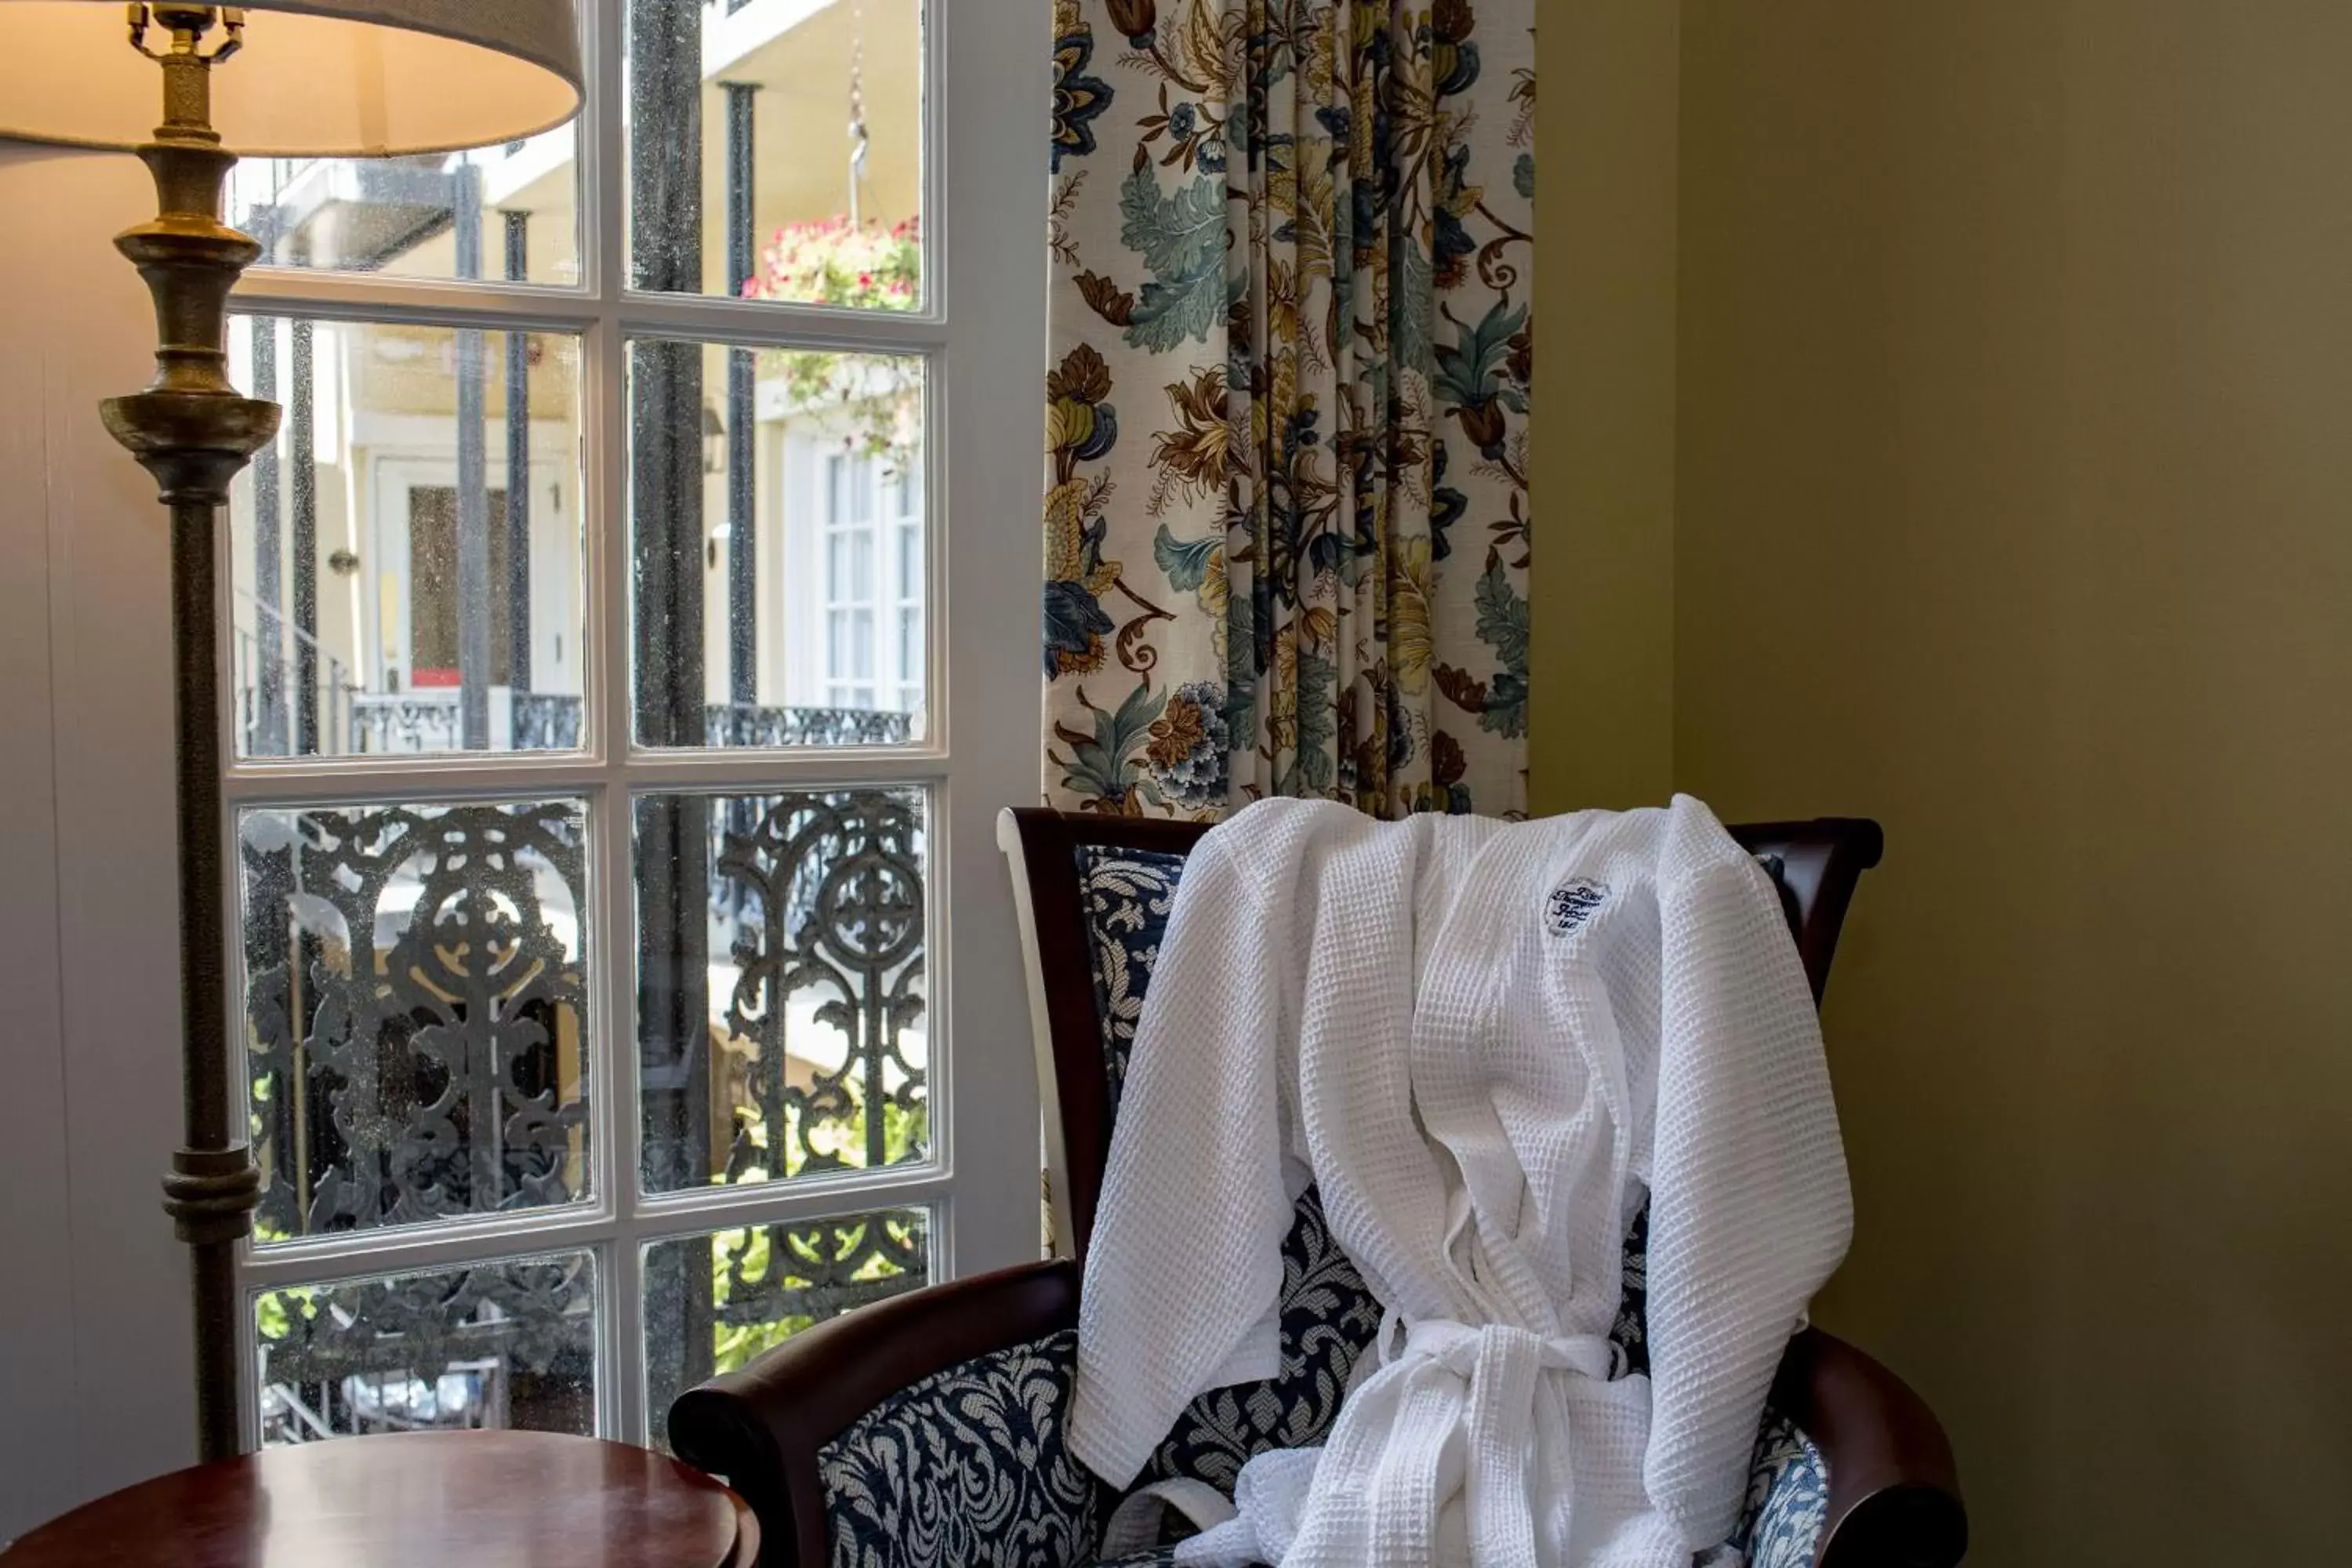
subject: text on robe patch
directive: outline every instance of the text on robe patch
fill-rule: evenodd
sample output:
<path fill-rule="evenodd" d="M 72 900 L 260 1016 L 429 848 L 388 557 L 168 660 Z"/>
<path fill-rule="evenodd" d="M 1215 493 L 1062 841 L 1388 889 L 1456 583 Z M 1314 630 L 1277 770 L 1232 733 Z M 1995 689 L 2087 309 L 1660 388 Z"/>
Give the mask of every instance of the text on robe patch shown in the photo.
<path fill-rule="evenodd" d="M 1576 878 L 1564 882 L 1549 895 L 1546 909 L 1547 925 L 1552 935 L 1563 937 L 1573 933 L 1604 905 L 1612 893 L 1607 884 L 1584 878 Z"/>

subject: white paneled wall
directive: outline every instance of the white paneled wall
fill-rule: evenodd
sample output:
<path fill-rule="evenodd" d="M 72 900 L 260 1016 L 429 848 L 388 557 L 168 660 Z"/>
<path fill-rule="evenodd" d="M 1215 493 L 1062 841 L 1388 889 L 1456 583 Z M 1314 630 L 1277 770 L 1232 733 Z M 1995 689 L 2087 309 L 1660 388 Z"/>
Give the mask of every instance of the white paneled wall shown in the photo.
<path fill-rule="evenodd" d="M 146 173 L 128 156 L 60 153 L 0 142 L 0 1058 L 7 1077 L 0 1088 L 0 1541 L 98 1494 L 194 1458 L 186 1261 L 160 1207 L 159 1180 L 178 1137 L 179 1072 L 166 522 L 148 479 L 100 428 L 97 400 L 145 384 L 153 327 L 143 288 L 108 242 L 153 207 Z"/>

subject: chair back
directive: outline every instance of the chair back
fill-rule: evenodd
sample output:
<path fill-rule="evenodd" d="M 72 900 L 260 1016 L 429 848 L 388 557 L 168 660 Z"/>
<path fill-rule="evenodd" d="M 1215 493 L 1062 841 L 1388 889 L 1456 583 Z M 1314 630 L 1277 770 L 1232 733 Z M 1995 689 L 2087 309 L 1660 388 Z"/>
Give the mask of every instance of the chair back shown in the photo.
<path fill-rule="evenodd" d="M 1209 829 L 1205 825 L 1023 807 L 1001 814 L 998 840 L 1011 862 L 1023 940 L 1045 1121 L 1045 1152 L 1055 1254 L 1083 1259 L 1099 1198 L 1117 1100 L 1112 1033 L 1133 1020 L 1105 1016 L 1113 1000 L 1097 966 L 1107 938 L 1101 898 L 1089 909 L 1088 879 L 1113 854 L 1137 862 L 1146 887 L 1134 888 L 1128 908 L 1163 921 L 1181 861 Z M 1884 839 L 1877 823 L 1855 817 L 1737 826 L 1728 829 L 1773 878 L 1817 1004 L 1823 994 L 1842 926 L 1860 876 L 1880 860 Z"/>

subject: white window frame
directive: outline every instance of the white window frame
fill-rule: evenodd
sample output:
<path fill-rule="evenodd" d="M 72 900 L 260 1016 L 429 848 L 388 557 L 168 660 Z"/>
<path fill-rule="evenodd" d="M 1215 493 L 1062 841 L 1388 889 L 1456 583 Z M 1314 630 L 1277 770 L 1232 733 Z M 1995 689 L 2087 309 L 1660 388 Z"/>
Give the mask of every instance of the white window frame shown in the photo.
<path fill-rule="evenodd" d="M 1046 352 L 1043 249 L 1049 69 L 1043 16 L 928 0 L 924 34 L 926 302 L 921 311 L 854 315 L 821 308 L 626 289 L 623 0 L 583 0 L 583 46 L 593 80 L 578 137 L 583 288 L 255 269 L 239 287 L 234 307 L 244 313 L 578 334 L 582 342 L 586 706 L 583 753 L 277 759 L 231 763 L 224 773 L 224 844 L 243 810 L 326 803 L 563 797 L 588 801 L 592 1202 L 518 1216 L 487 1215 L 400 1231 L 342 1233 L 242 1249 L 244 1292 L 585 1247 L 597 1253 L 596 1426 L 604 1435 L 642 1443 L 665 1413 L 646 1409 L 641 1265 L 644 1244 L 666 1237 L 898 1206 L 930 1208 L 930 1277 L 942 1280 L 1037 1257 L 1036 1145 L 1038 1106 L 1010 889 L 993 842 L 996 812 L 1038 796 L 1036 734 L 1002 716 L 1035 709 L 1039 409 Z M 627 343 L 646 336 L 767 347 L 922 353 L 928 361 L 925 574 L 929 594 L 926 730 L 908 746 L 683 752 L 634 747 L 628 582 Z M 927 934 L 932 1158 L 915 1165 L 772 1184 L 638 1195 L 631 799 L 646 792 L 753 793 L 875 784 L 919 785 L 927 793 Z M 228 973 L 243 976 L 234 853 L 224 883 Z M 258 1441 L 253 1337 L 239 1333 L 247 1435 Z M 246 1037 L 241 984 L 224 999 L 234 1041 Z M 223 711 L 224 756 L 236 756 Z"/>
<path fill-rule="evenodd" d="M 898 475 L 884 490 L 899 498 L 899 505 L 882 510 L 877 520 L 877 547 L 889 592 L 882 597 L 884 647 L 887 648 L 888 690 L 884 695 L 886 704 L 919 715 L 927 706 L 926 664 L 929 638 L 923 635 L 924 555 L 922 540 L 924 493 L 919 468 Z M 900 626 L 909 613 L 915 617 L 919 648 L 913 659 L 905 658 Z M 912 574 L 903 570 L 902 537 L 910 531 L 917 535 Z"/>

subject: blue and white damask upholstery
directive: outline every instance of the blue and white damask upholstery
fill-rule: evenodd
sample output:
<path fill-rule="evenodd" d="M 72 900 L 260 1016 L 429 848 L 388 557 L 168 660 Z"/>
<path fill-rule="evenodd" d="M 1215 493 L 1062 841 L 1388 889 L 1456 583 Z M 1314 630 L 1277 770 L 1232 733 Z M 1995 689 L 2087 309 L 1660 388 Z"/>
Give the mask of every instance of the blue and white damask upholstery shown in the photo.
<path fill-rule="evenodd" d="M 1734 1543 L 1745 1553 L 1745 1568 L 1812 1568 L 1819 1541 L 1828 1521 L 1828 1474 L 1824 1458 L 1794 1425 L 1768 1408 L 1751 1464 L 1747 1505 Z"/>
<path fill-rule="evenodd" d="M 1066 1451 L 1061 1422 L 1075 1360 L 1075 1334 L 1066 1332 L 961 1364 L 899 1392 L 827 1447 L 820 1460 L 829 1503 L 833 1568 L 1086 1568 L 1113 1499 Z M 1318 1194 L 1307 1189 L 1285 1247 L 1281 1373 L 1269 1382 L 1215 1390 L 1193 1403 L 1150 1461 L 1144 1481 L 1189 1476 L 1230 1493 L 1240 1467 L 1260 1450 L 1319 1443 L 1334 1420 L 1352 1367 L 1376 1332 L 1380 1308 L 1327 1226 Z M 1077 866 L 1114 1113 L 1141 1010 L 1182 868 L 1182 856 L 1085 847 Z M 1735 1538 L 1709 1559 L 1759 1568 L 1807 1568 L 1827 1516 L 1826 1470 L 1819 1452 L 1790 1424 L 1768 1411 L 1752 1464 L 1747 1507 Z M 1623 1301 L 1614 1331 L 1624 1373 L 1647 1372 L 1643 1316 L 1646 1212 L 1627 1238 Z M 1105 1568 L 1154 1568 L 1170 1561 L 1166 1546 Z"/>
<path fill-rule="evenodd" d="M 827 1500 L 832 1568 L 1066 1568 L 1091 1561 L 1110 1500 L 1101 1483 L 1067 1452 L 1063 1424 L 1076 1363 L 1076 1333 L 1074 1329 L 958 1364 L 898 1391 L 819 1451 L 819 1470 Z"/>
<path fill-rule="evenodd" d="M 1112 1114 L 1116 1118 L 1144 998 L 1170 917 L 1184 859 L 1182 855 L 1083 847 L 1077 852 L 1081 905 L 1085 915 Z"/>

